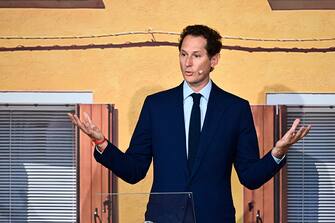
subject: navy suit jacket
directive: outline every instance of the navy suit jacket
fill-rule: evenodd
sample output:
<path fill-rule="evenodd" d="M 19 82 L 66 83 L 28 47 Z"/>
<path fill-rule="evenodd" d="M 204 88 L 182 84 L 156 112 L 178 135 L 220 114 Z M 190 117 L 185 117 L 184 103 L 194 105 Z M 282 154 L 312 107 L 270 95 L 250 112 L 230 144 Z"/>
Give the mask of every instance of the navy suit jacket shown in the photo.
<path fill-rule="evenodd" d="M 284 164 L 285 160 L 278 165 L 274 160 L 270 152 L 260 159 L 257 138 L 250 107 L 247 101 L 222 90 L 213 83 L 208 103 L 207 111 L 202 130 L 198 152 L 193 169 L 189 172 L 187 162 L 183 104 L 183 88 L 182 84 L 174 88 L 148 96 L 145 101 L 137 124 L 132 137 L 128 150 L 124 153 L 110 143 L 102 154 L 95 151 L 94 155 L 96 160 L 114 172 L 118 176 L 127 182 L 134 184 L 145 177 L 152 160 L 153 160 L 153 181 L 151 192 L 193 192 L 194 208 L 197 223 L 220 222 L 230 223 L 235 221 L 235 210 L 233 204 L 231 189 L 231 179 L 232 165 L 234 165 L 241 183 L 249 189 L 256 189 L 270 179 Z M 175 202 L 174 207 L 183 209 L 184 202 Z M 147 208 L 154 207 L 155 201 L 151 199 Z"/>

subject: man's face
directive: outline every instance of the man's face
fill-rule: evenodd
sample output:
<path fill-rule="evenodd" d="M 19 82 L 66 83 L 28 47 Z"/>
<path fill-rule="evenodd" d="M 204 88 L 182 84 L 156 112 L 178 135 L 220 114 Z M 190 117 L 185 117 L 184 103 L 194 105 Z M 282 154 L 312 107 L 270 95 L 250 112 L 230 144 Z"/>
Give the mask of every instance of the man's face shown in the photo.
<path fill-rule="evenodd" d="M 182 43 L 179 56 L 180 66 L 183 76 L 184 80 L 188 83 L 193 90 L 199 91 L 208 83 L 209 79 L 210 69 L 216 65 L 218 61 L 219 55 L 215 55 L 211 58 L 209 58 L 207 52 L 206 48 L 207 40 L 201 36 L 197 36 L 187 35 L 184 39 Z"/>

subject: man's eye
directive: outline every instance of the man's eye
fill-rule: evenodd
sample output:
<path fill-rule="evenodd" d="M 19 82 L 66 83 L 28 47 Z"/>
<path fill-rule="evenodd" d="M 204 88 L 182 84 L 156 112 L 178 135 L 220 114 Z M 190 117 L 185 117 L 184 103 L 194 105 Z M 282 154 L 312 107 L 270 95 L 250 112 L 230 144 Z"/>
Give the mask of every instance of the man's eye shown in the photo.
<path fill-rule="evenodd" d="M 200 55 L 194 55 L 195 58 L 200 58 L 202 56 Z"/>

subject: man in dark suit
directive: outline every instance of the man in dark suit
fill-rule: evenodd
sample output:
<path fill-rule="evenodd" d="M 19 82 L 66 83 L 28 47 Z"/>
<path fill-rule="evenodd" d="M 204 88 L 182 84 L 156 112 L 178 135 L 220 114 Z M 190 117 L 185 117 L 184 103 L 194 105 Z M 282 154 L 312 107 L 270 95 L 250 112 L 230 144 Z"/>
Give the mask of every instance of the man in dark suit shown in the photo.
<path fill-rule="evenodd" d="M 140 116 L 132 137 L 128 150 L 124 153 L 105 139 L 101 132 L 87 116 L 81 121 L 77 116 L 69 114 L 73 122 L 91 138 L 97 147 L 94 153 L 96 160 L 111 170 L 118 176 L 127 182 L 134 184 L 144 178 L 153 159 L 154 174 L 151 192 L 192 192 L 194 200 L 194 210 L 197 223 L 220 222 L 230 223 L 235 221 L 235 213 L 231 191 L 231 172 L 234 165 L 241 183 L 248 188 L 253 189 L 258 188 L 272 177 L 285 164 L 285 155 L 289 147 L 307 134 L 311 126 L 303 127 L 296 131 L 299 121 L 295 121 L 291 128 L 269 153 L 260 159 L 258 144 L 250 107 L 247 101 L 222 90 L 211 81 L 210 73 L 218 63 L 222 46 L 220 33 L 204 25 L 193 25 L 185 28 L 180 36 L 179 51 L 180 65 L 184 80 L 182 84 L 174 88 L 148 96 L 145 100 Z M 156 222 L 193 222 L 191 211 L 192 207 L 188 201 L 180 200 L 156 200 L 151 198 L 147 208 L 146 219 Z M 159 218 L 160 210 L 169 208 L 176 209 L 174 220 L 163 220 Z"/>

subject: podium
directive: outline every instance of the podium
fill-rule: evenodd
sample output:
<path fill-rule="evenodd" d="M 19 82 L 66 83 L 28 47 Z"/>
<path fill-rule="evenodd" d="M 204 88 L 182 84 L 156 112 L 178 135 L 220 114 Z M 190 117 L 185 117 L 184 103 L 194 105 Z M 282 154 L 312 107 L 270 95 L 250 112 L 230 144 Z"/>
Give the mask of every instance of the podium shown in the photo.
<path fill-rule="evenodd" d="M 96 195 L 101 197 L 102 202 L 103 200 L 103 208 L 95 213 L 98 222 L 105 223 L 196 223 L 195 217 L 193 197 L 192 192 L 168 192 L 160 193 L 100 193 Z M 102 220 L 98 216 L 108 215 L 107 219 Z"/>

